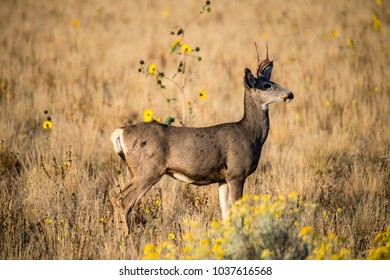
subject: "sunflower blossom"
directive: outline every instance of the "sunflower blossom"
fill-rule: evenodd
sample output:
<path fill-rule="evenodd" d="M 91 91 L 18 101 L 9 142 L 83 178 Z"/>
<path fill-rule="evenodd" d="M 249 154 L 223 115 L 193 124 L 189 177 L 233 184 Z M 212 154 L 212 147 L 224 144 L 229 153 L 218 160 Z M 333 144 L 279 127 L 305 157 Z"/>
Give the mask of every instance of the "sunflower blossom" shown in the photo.
<path fill-rule="evenodd" d="M 207 99 L 207 97 L 208 97 L 206 92 L 202 89 L 201 89 L 198 94 L 199 98 L 202 99 Z"/>
<path fill-rule="evenodd" d="M 43 122 L 43 128 L 46 129 L 51 129 L 52 127 L 52 122 L 49 120 L 47 120 Z"/>
<path fill-rule="evenodd" d="M 148 69 L 149 74 L 153 75 L 157 74 L 157 68 L 155 64 L 151 64 Z"/>
<path fill-rule="evenodd" d="M 153 120 L 153 111 L 149 109 L 146 109 L 145 111 L 144 109 L 143 116 L 145 122 L 149 122 Z"/>
<path fill-rule="evenodd" d="M 188 55 L 189 54 L 192 52 L 192 48 L 187 44 L 183 44 L 182 47 L 181 46 L 183 52 Z"/>

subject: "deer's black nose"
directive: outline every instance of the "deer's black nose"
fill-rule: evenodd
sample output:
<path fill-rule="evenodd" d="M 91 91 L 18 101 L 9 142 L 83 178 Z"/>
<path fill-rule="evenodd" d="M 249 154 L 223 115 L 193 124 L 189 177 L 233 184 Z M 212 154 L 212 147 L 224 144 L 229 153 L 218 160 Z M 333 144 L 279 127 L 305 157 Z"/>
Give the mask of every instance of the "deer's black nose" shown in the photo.
<path fill-rule="evenodd" d="M 286 96 L 284 96 L 283 100 L 288 103 L 289 102 L 294 98 L 294 96 L 292 92 L 288 92 Z"/>

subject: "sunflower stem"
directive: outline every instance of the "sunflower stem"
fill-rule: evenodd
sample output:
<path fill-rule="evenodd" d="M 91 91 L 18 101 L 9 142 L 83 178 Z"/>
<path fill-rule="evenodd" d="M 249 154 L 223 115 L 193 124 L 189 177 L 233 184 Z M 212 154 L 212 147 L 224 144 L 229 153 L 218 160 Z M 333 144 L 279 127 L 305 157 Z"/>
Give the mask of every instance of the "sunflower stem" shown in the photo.
<path fill-rule="evenodd" d="M 185 126 L 186 124 L 186 114 L 185 97 L 185 91 L 186 73 L 186 55 L 183 51 L 183 65 L 182 74 L 183 72 L 182 78 L 181 87 L 180 89 L 182 97 L 182 126 Z"/>

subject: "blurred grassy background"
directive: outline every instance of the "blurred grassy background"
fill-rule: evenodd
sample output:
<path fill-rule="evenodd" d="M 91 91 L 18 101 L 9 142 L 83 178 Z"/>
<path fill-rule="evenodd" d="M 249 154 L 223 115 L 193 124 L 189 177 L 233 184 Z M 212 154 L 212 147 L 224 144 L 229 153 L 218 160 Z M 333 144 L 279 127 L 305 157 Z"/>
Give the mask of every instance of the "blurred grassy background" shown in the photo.
<path fill-rule="evenodd" d="M 18 1 L 2 0 L 0 12 L 0 141 L 0 259 L 141 259 L 144 244 L 161 242 L 173 233 L 178 245 L 183 234 L 190 231 L 192 222 L 202 224 L 202 230 L 208 231 L 211 221 L 221 219 L 216 186 L 200 187 L 187 186 L 167 178 L 161 181 L 143 200 L 136 212 L 137 222 L 129 239 L 118 238 L 113 225 L 109 191 L 125 184 L 128 180 L 126 171 L 118 156 L 114 154 L 109 138 L 111 132 L 120 125 L 142 121 L 142 110 L 152 109 L 155 116 L 163 119 L 174 114 L 154 83 L 138 72 L 139 60 L 154 63 L 167 74 L 175 72 L 179 58 L 169 53 L 170 46 L 176 37 L 169 35 L 173 27 L 186 24 L 203 6 L 203 1 L 153 0 L 137 1 Z M 274 195 L 297 192 L 303 200 L 318 204 L 319 214 L 315 217 L 302 217 L 302 225 L 312 225 L 320 233 L 332 232 L 346 238 L 356 258 L 365 258 L 376 234 L 390 224 L 390 152 L 389 109 L 390 102 L 389 39 L 390 10 L 387 1 L 314 1 L 310 0 L 282 1 L 211 1 L 212 13 L 203 15 L 186 30 L 186 43 L 200 47 L 201 62 L 190 61 L 186 93 L 189 100 L 196 99 L 198 90 L 203 87 L 209 98 L 196 102 L 190 126 L 204 126 L 239 120 L 243 113 L 243 76 L 245 66 L 255 71 L 256 63 L 252 42 L 257 41 L 261 57 L 267 41 L 271 57 L 274 53 L 277 58 L 272 76 L 274 81 L 294 92 L 295 98 L 292 103 L 272 105 L 270 109 L 271 128 L 258 169 L 247 181 L 245 192 Z M 179 94 L 174 87 L 167 87 L 166 95 L 179 99 Z M 42 125 L 49 115 L 54 126 L 45 130 Z"/>

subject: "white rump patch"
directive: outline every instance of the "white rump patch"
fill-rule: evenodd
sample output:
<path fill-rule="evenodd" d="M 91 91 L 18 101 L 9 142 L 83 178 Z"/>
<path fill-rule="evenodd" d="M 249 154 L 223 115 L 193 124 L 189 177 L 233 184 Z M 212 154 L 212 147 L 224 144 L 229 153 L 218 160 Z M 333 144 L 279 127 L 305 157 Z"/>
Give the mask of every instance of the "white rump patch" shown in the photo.
<path fill-rule="evenodd" d="M 120 129 L 116 129 L 111 135 L 111 140 L 114 146 L 114 149 L 118 154 L 123 153 L 126 155 L 127 151 L 123 141 L 123 129 L 119 128 Z"/>

